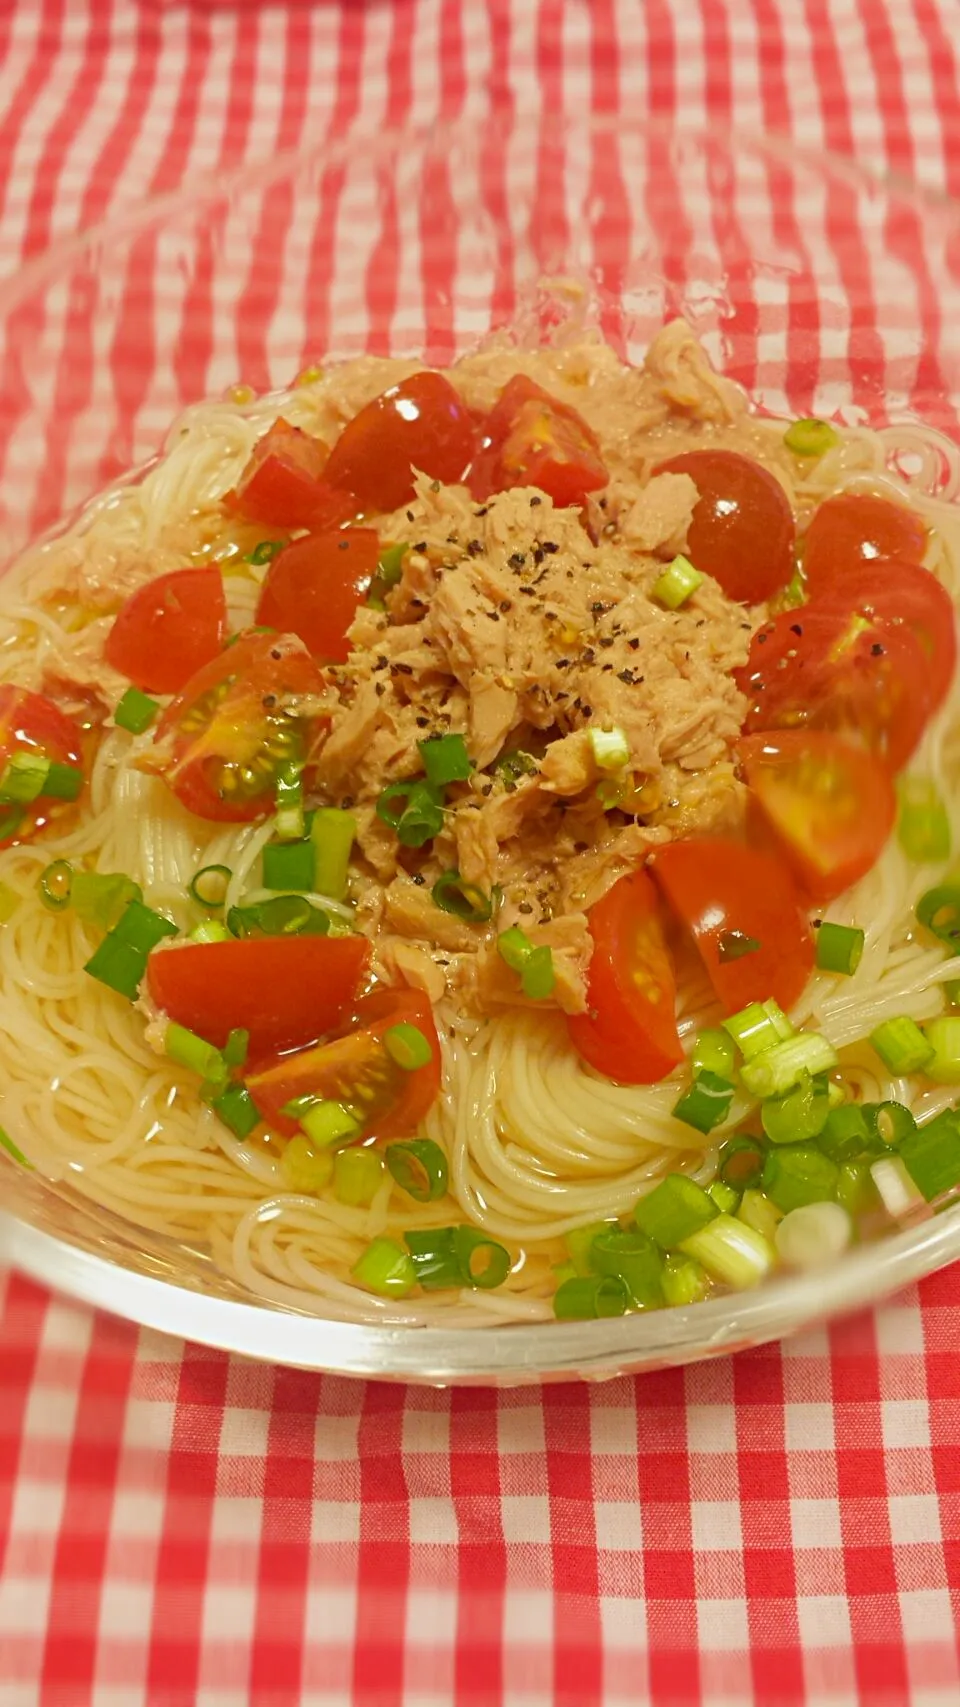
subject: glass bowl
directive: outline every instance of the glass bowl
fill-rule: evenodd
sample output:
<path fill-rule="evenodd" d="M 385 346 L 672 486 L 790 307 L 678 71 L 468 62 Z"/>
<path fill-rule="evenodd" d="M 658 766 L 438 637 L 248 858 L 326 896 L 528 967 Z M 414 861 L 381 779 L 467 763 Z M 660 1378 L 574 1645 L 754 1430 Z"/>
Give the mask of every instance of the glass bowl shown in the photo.
<path fill-rule="evenodd" d="M 564 128 L 506 121 L 484 132 L 468 127 L 363 139 L 290 155 L 134 210 L 119 221 L 55 248 L 0 288 L 0 553 L 6 561 L 108 482 L 152 457 L 181 407 L 240 382 L 260 390 L 286 385 L 310 361 L 375 352 L 447 363 L 493 329 L 514 327 L 525 342 L 597 325 L 624 357 L 637 360 L 665 318 L 686 314 L 716 362 L 769 410 L 879 425 L 916 418 L 957 437 L 960 397 L 960 220 L 953 208 L 773 141 L 736 141 L 611 121 Z M 203 1252 L 152 1235 L 0 1156 L 0 1257 L 47 1283 L 157 1329 L 268 1360 L 347 1374 L 437 1383 L 511 1384 L 578 1375 L 594 1379 L 703 1358 L 780 1337 L 816 1319 L 875 1300 L 960 1255 L 958 1209 L 850 1254 L 832 1269 L 691 1307 L 597 1322 L 456 1330 L 345 1325 L 252 1302 Z M 943 471 L 927 468 L 931 490 L 942 490 Z"/>

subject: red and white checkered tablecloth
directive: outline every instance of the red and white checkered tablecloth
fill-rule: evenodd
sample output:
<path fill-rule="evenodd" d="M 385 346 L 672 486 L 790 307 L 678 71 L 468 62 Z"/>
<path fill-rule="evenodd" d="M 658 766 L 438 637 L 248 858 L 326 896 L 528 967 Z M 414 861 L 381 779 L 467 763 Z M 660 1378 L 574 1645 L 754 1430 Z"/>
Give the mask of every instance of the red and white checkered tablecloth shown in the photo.
<path fill-rule="evenodd" d="M 442 1393 L 264 1368 L 139 1331 L 0 1272 L 0 1707 L 498 1707 L 795 1707 L 954 1707 L 960 1700 L 957 1612 L 960 1561 L 960 1266 L 866 1316 L 723 1362 L 603 1385 Z M 694 127 L 775 131 L 960 196 L 960 82 L 955 52 L 958 0 L 290 0 L 286 5 L 240 0 L 0 0 L 0 276 L 79 229 L 185 181 L 332 135 L 496 113 L 662 115 Z"/>

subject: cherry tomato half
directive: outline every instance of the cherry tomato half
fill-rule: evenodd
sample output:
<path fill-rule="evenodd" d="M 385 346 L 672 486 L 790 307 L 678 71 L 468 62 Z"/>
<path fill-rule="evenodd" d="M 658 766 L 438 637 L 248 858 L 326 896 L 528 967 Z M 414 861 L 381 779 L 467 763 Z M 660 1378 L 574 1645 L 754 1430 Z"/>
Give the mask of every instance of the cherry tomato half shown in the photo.
<path fill-rule="evenodd" d="M 257 623 L 300 636 L 313 655 L 327 661 L 345 662 L 349 650 L 346 635 L 360 602 L 365 598 L 378 567 L 379 541 L 376 530 L 355 528 L 309 535 L 287 546 L 272 562 L 262 588 L 256 616 Z"/>
<path fill-rule="evenodd" d="M 54 763 L 82 768 L 81 736 L 77 725 L 46 697 L 9 684 L 0 685 L 0 778 L 16 753 L 45 757 Z M 63 808 L 64 801 L 42 795 L 28 803 L 18 802 L 0 803 L 0 848 L 28 840 Z"/>
<path fill-rule="evenodd" d="M 221 571 L 211 568 L 184 570 L 163 575 L 139 588 L 122 606 L 107 637 L 104 653 L 107 662 L 142 690 L 164 694 L 178 692 L 194 673 L 220 653 L 226 628 L 226 606 Z"/>
<path fill-rule="evenodd" d="M 931 709 L 929 671 L 919 642 L 908 626 L 899 626 L 847 609 L 813 603 L 801 609 L 783 612 L 755 632 L 746 665 L 733 672 L 735 680 L 750 702 L 743 733 L 804 726 L 835 730 L 880 756 L 894 772 L 904 765 L 918 742 Z"/>
<path fill-rule="evenodd" d="M 949 689 L 956 665 L 957 645 L 955 607 L 949 594 L 933 573 L 915 563 L 890 559 L 848 571 L 834 591 L 817 594 L 812 602 L 819 608 L 841 609 L 880 619 L 885 623 L 906 628 L 918 641 L 925 658 L 927 688 L 933 709 L 942 703 Z"/>
<path fill-rule="evenodd" d="M 814 902 L 829 902 L 870 870 L 881 853 L 896 820 L 896 792 L 886 767 L 869 753 L 830 733 L 813 730 L 787 730 L 742 738 L 737 750 L 744 776 L 754 798 L 805 894 Z"/>
<path fill-rule="evenodd" d="M 596 436 L 580 414 L 525 376 L 516 374 L 507 384 L 483 426 L 482 442 L 469 476 L 470 493 L 481 502 L 494 493 L 518 486 L 534 486 L 547 493 L 558 507 L 581 506 L 589 493 L 606 485 L 609 479 Z"/>
<path fill-rule="evenodd" d="M 642 869 L 621 878 L 602 899 L 591 908 L 588 917 L 594 947 L 588 974 L 587 1013 L 568 1017 L 569 1035 L 579 1055 L 599 1072 L 620 1083 L 647 1084 L 659 1081 L 684 1059 L 675 1019 L 676 985 L 663 931 L 658 894 L 648 875 Z"/>
<path fill-rule="evenodd" d="M 749 1003 L 773 998 L 786 1010 L 800 997 L 813 966 L 815 955 L 809 924 L 790 871 L 776 857 L 722 838 L 698 837 L 667 843 L 653 852 L 647 865 L 671 907 L 690 932 L 714 988 L 726 1012 L 731 1014 Z"/>
<path fill-rule="evenodd" d="M 278 417 L 255 447 L 235 489 L 224 497 L 224 506 L 248 519 L 281 529 L 332 527 L 350 518 L 356 508 L 347 495 L 334 489 L 322 476 L 327 459 L 327 447 L 319 440 Z"/>
<path fill-rule="evenodd" d="M 363 1114 L 362 1137 L 380 1139 L 412 1136 L 439 1092 L 441 1072 L 440 1048 L 430 1003 L 422 993 L 406 989 L 376 989 L 356 1004 L 349 1029 L 317 1047 L 257 1063 L 244 1077 L 251 1096 L 272 1127 L 282 1133 L 293 1134 L 298 1124 L 280 1113 L 284 1105 L 298 1097 L 308 1095 L 340 1102 Z M 399 1023 L 413 1024 L 431 1045 L 431 1061 L 409 1072 L 396 1064 L 383 1044 L 384 1033 Z"/>
<path fill-rule="evenodd" d="M 185 943 L 154 951 L 148 961 L 147 984 L 152 1000 L 164 1014 L 221 1048 L 232 1029 L 249 1030 L 252 1058 L 284 1049 L 299 1049 L 340 1026 L 350 1011 L 369 962 L 370 944 L 361 936 L 326 937 L 304 936 L 251 938 L 205 944 Z"/>
<path fill-rule="evenodd" d="M 448 484 L 461 480 L 473 455 L 476 431 L 468 409 L 450 383 L 438 373 L 423 370 L 372 400 L 346 425 L 331 452 L 325 470 L 326 482 L 353 495 L 355 512 L 393 511 L 409 501 L 414 492 L 414 469 Z"/>
<path fill-rule="evenodd" d="M 713 577 L 730 599 L 751 603 L 766 600 L 790 581 L 794 570 L 795 521 L 784 489 L 770 472 L 752 459 L 731 451 L 702 449 L 680 454 L 658 465 L 655 472 L 687 473 L 700 491 L 687 538 L 687 555 L 698 570 Z"/>
<path fill-rule="evenodd" d="M 918 516 L 907 507 L 887 499 L 865 494 L 840 494 L 821 503 L 813 515 L 804 539 L 804 571 L 810 596 L 837 589 L 848 574 L 878 560 L 892 558 L 920 563 L 926 546 L 926 529 Z"/>
<path fill-rule="evenodd" d="M 156 728 L 155 765 L 184 806 L 203 819 L 243 823 L 265 816 L 273 809 L 279 767 L 309 757 L 315 721 L 309 702 L 324 692 L 324 681 L 299 639 L 293 635 L 251 635 L 241 638 L 195 675 L 164 713 Z"/>

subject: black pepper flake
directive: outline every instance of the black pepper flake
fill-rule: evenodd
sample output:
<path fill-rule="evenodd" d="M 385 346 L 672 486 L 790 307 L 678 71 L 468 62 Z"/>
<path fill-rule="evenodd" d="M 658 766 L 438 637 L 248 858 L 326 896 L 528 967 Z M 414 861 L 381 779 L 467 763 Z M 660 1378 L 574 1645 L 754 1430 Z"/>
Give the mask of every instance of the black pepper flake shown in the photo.
<path fill-rule="evenodd" d="M 555 701 L 558 702 L 568 699 L 570 694 L 564 690 L 559 690 L 554 696 Z"/>
<path fill-rule="evenodd" d="M 423 886 L 425 882 L 424 874 L 417 872 L 412 874 L 411 881 L 418 886 Z"/>
<path fill-rule="evenodd" d="M 601 672 L 603 673 L 612 672 L 613 668 L 612 664 L 606 661 L 601 667 Z"/>
<path fill-rule="evenodd" d="M 341 810 L 349 811 L 355 806 L 355 797 L 348 795 L 341 800 L 340 805 Z"/>
<path fill-rule="evenodd" d="M 377 697 L 382 697 L 385 691 L 385 685 L 382 681 L 375 682 L 375 693 Z"/>
<path fill-rule="evenodd" d="M 790 625 L 790 632 L 798 636 L 802 636 L 803 632 L 803 628 L 802 624 L 798 622 Z"/>
<path fill-rule="evenodd" d="M 488 618 L 490 620 L 494 622 L 499 622 L 500 618 L 498 611 L 493 610 L 489 610 L 484 613 Z"/>
<path fill-rule="evenodd" d="M 599 646 L 604 649 L 608 649 L 614 645 L 614 637 L 600 637 L 598 641 Z"/>
<path fill-rule="evenodd" d="M 374 672 L 380 671 L 387 668 L 389 661 L 387 655 L 377 655 L 376 661 L 372 667 Z"/>
<path fill-rule="evenodd" d="M 640 645 L 639 637 L 630 637 L 628 640 L 628 645 L 630 649 L 637 650 Z"/>
<path fill-rule="evenodd" d="M 547 554 L 554 554 L 558 552 L 559 548 L 557 543 L 550 541 L 542 541 L 541 544 L 542 551 Z"/>
<path fill-rule="evenodd" d="M 593 663 L 596 655 L 594 648 L 588 646 L 581 654 L 581 661 L 589 665 Z"/>
<path fill-rule="evenodd" d="M 425 608 L 424 601 L 415 597 L 410 599 L 411 608 Z"/>
<path fill-rule="evenodd" d="M 542 501 L 540 497 L 536 495 L 530 497 L 530 507 L 537 507 L 541 505 Z"/>
<path fill-rule="evenodd" d="M 408 509 L 406 513 L 407 520 L 411 523 L 415 521 L 415 514 L 412 510 Z"/>
<path fill-rule="evenodd" d="M 574 709 L 580 710 L 582 701 L 578 695 L 573 702 Z"/>
<path fill-rule="evenodd" d="M 421 729 L 429 727 L 430 719 L 426 716 L 417 716 L 415 719 L 416 726 Z"/>
<path fill-rule="evenodd" d="M 591 613 L 595 615 L 599 614 L 603 614 L 610 609 L 613 608 L 612 604 L 606 603 L 602 601 L 593 601 L 590 607 Z"/>
<path fill-rule="evenodd" d="M 509 562 L 513 567 L 521 568 L 525 565 L 526 559 L 524 552 L 515 552 L 509 557 Z"/>
<path fill-rule="evenodd" d="M 430 491 L 437 494 L 441 488 L 441 484 L 439 480 L 436 479 L 431 482 Z"/>
<path fill-rule="evenodd" d="M 412 548 L 415 551 L 419 553 L 424 553 L 427 549 L 427 545 L 426 541 L 422 541 L 415 544 Z"/>
<path fill-rule="evenodd" d="M 581 708 L 581 713 L 584 718 L 590 718 L 592 715 L 592 707 L 585 704 Z"/>
<path fill-rule="evenodd" d="M 756 634 L 755 638 L 757 643 L 761 644 L 765 643 L 768 637 L 767 632 L 761 631 Z"/>
<path fill-rule="evenodd" d="M 482 786 L 480 791 L 483 797 L 486 798 L 492 793 L 493 785 L 490 781 Z"/>
<path fill-rule="evenodd" d="M 535 589 L 531 586 L 522 585 L 516 590 L 521 594 L 529 596 L 535 596 Z"/>
<path fill-rule="evenodd" d="M 404 675 L 410 675 L 414 674 L 413 667 L 408 664 L 397 661 L 390 665 L 390 671 L 391 675 L 401 674 Z"/>
<path fill-rule="evenodd" d="M 262 706 L 264 710 L 269 711 L 273 710 L 277 703 L 277 696 L 273 694 L 265 694 L 262 700 Z"/>
<path fill-rule="evenodd" d="M 471 557 L 475 557 L 483 553 L 483 545 L 481 541 L 475 539 L 469 541 L 466 548 L 468 553 Z"/>
<path fill-rule="evenodd" d="M 350 539 L 344 538 L 338 542 L 338 549 L 343 550 L 348 550 L 350 545 Z"/>
<path fill-rule="evenodd" d="M 510 612 L 512 608 L 512 602 L 509 600 L 504 600 L 500 602 L 499 607 L 500 612 L 505 614 Z"/>
<path fill-rule="evenodd" d="M 522 902 L 518 904 L 518 912 L 524 915 L 530 915 L 533 911 L 533 907 L 531 903 L 527 902 Z"/>
<path fill-rule="evenodd" d="M 575 853 L 583 853 L 588 851 L 590 844 L 586 841 L 581 840 L 579 841 L 575 841 L 573 845 Z"/>
<path fill-rule="evenodd" d="M 883 656 L 885 652 L 885 648 L 880 642 L 874 642 L 871 646 L 870 650 L 872 656 L 876 657 Z"/>
<path fill-rule="evenodd" d="M 533 547 L 532 554 L 534 562 L 538 567 L 543 561 L 544 553 L 542 549 L 538 544 Z"/>
<path fill-rule="evenodd" d="M 618 679 L 628 685 L 634 685 L 636 678 L 632 669 L 626 668 L 618 673 Z"/>
<path fill-rule="evenodd" d="M 570 660 L 567 658 L 563 658 L 555 660 L 555 667 L 558 669 L 564 669 L 570 666 Z"/>
<path fill-rule="evenodd" d="M 482 506 L 475 511 L 475 515 L 478 519 L 484 517 L 487 513 L 487 506 Z"/>

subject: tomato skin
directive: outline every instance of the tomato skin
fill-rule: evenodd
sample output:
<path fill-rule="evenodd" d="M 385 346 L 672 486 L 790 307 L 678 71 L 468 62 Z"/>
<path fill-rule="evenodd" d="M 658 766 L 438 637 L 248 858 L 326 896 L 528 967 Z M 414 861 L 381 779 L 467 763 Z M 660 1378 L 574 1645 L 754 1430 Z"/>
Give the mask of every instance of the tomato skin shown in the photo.
<path fill-rule="evenodd" d="M 558 507 L 581 506 L 589 493 L 607 485 L 609 478 L 595 434 L 579 413 L 525 376 L 516 374 L 506 385 L 482 428 L 482 441 L 468 478 L 471 495 L 482 502 L 494 493 L 518 486 L 535 486 L 547 493 Z"/>
<path fill-rule="evenodd" d="M 658 894 L 649 876 L 640 869 L 621 878 L 602 899 L 591 908 L 588 917 L 594 947 L 588 974 L 587 1013 L 567 1017 L 570 1038 L 581 1057 L 599 1072 L 620 1083 L 647 1084 L 658 1082 L 684 1059 L 675 1019 L 676 991 L 673 969 L 663 933 Z"/>
<path fill-rule="evenodd" d="M 119 612 L 108 635 L 104 651 L 106 662 L 144 691 L 165 694 L 179 692 L 194 673 L 220 653 L 226 629 L 226 603 L 219 569 L 185 569 L 160 576 L 134 592 Z"/>
<path fill-rule="evenodd" d="M 835 898 L 872 868 L 895 824 L 897 809 L 895 788 L 886 767 L 870 754 L 825 731 L 791 730 L 744 737 L 736 749 L 747 785 L 803 891 L 812 903 L 825 903 Z"/>
<path fill-rule="evenodd" d="M 432 1009 L 426 996 L 416 990 L 379 988 L 360 998 L 339 1035 L 306 1050 L 259 1062 L 244 1076 L 249 1092 L 273 1129 L 290 1136 L 298 1130 L 297 1123 L 280 1112 L 286 1103 L 299 1096 L 312 1094 L 369 1109 L 361 1136 L 368 1140 L 411 1136 L 432 1105 L 441 1086 L 441 1056 Z M 414 1024 L 431 1045 L 431 1061 L 424 1067 L 408 1072 L 394 1064 L 381 1043 L 385 1032 L 398 1023 Z"/>
<path fill-rule="evenodd" d="M 0 776 L 15 752 L 41 753 L 52 761 L 82 768 L 82 739 L 79 727 L 48 698 L 10 684 L 2 684 L 0 688 Z M 25 807 L 16 831 L 0 839 L 0 848 L 18 844 L 30 839 L 64 808 L 64 803 L 42 795 Z"/>
<path fill-rule="evenodd" d="M 378 567 L 379 539 L 375 529 L 353 528 L 309 535 L 287 546 L 272 562 L 262 588 L 256 615 L 257 623 L 299 636 L 314 656 L 332 662 L 345 662 L 349 651 L 346 634 L 361 601 L 366 597 Z"/>
<path fill-rule="evenodd" d="M 224 496 L 224 507 L 246 518 L 281 530 L 332 527 L 349 519 L 355 509 L 348 496 L 321 477 L 327 461 L 326 444 L 279 417 L 255 446 L 235 489 Z"/>
<path fill-rule="evenodd" d="M 474 453 L 475 429 L 469 410 L 443 375 L 425 370 L 417 373 L 370 401 L 345 427 L 333 447 L 324 471 L 326 482 L 354 497 L 353 512 L 393 511 L 409 501 L 414 493 L 414 469 L 446 484 L 461 480 Z"/>
<path fill-rule="evenodd" d="M 866 494 L 840 494 L 821 503 L 812 518 L 803 541 L 805 579 L 810 596 L 839 589 L 845 582 L 847 575 L 863 568 L 867 564 L 891 558 L 919 563 L 924 555 L 927 538 L 926 529 L 918 516 L 906 507 L 890 500 Z"/>
<path fill-rule="evenodd" d="M 819 593 L 813 602 L 820 608 L 851 610 L 909 630 L 918 641 L 924 654 L 926 687 L 934 709 L 946 698 L 954 674 L 957 654 L 956 615 L 952 598 L 934 574 L 916 563 L 889 559 L 848 571 L 834 591 Z"/>
<path fill-rule="evenodd" d="M 686 554 L 697 569 L 713 577 L 730 599 L 751 604 L 766 600 L 789 582 L 794 572 L 795 522 L 784 488 L 770 472 L 752 459 L 731 451 L 704 449 L 679 454 L 656 466 L 655 473 L 672 472 L 688 474 L 700 492 L 688 533 Z"/>
<path fill-rule="evenodd" d="M 815 952 L 808 921 L 790 872 L 778 858 L 724 838 L 704 836 L 674 841 L 653 851 L 647 866 L 673 911 L 691 932 L 696 947 L 725 1012 L 733 1013 L 749 1003 L 772 997 L 786 1010 L 800 997 L 814 964 Z M 760 948 L 732 959 L 722 957 L 724 934 L 734 932 L 758 940 Z"/>
<path fill-rule="evenodd" d="M 902 768 L 917 744 L 931 710 L 930 674 L 919 642 L 907 625 L 865 617 L 847 608 L 812 603 L 803 609 L 784 611 L 753 634 L 747 664 L 733 672 L 734 680 L 751 702 L 743 726 L 744 734 L 795 727 L 825 728 L 842 734 L 880 756 L 894 772 Z"/>
<path fill-rule="evenodd" d="M 148 768 L 159 771 L 183 805 L 202 819 L 224 822 L 248 822 L 267 816 L 273 809 L 276 774 L 273 768 L 264 771 L 262 782 L 249 790 L 220 788 L 222 767 L 249 767 L 261 757 L 265 742 L 301 736 L 308 753 L 314 720 L 305 717 L 291 718 L 283 715 L 282 702 L 324 694 L 325 681 L 297 636 L 251 634 L 242 638 L 198 672 L 166 709 L 158 723 L 153 758 Z M 281 702 L 275 708 L 264 705 L 267 698 Z"/>
<path fill-rule="evenodd" d="M 186 943 L 155 950 L 148 959 L 147 986 L 152 999 L 163 1013 L 218 1047 L 223 1047 L 231 1030 L 241 1028 L 250 1031 L 249 1053 L 252 1058 L 279 1050 L 302 1048 L 343 1023 L 364 978 L 371 953 L 368 941 L 360 936 L 326 937 L 306 936 L 251 938 L 205 944 Z"/>

